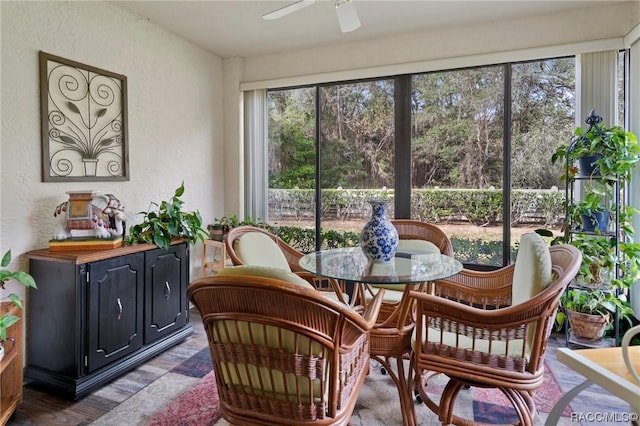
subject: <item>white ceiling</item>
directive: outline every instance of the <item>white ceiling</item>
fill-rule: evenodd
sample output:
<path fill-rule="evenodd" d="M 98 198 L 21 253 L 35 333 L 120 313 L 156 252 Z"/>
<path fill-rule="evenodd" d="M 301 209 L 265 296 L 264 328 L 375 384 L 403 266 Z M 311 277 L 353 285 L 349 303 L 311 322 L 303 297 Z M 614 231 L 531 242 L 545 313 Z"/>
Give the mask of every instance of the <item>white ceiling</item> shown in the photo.
<path fill-rule="evenodd" d="M 322 46 L 376 39 L 404 34 L 429 31 L 434 29 L 500 21 L 536 15 L 543 15 L 596 6 L 618 0 L 591 1 L 513 0 L 509 1 L 459 0 L 436 1 L 428 0 L 353 0 L 362 24 L 361 28 L 349 33 L 341 33 L 332 0 L 324 0 L 277 20 L 269 21 L 260 18 L 264 14 L 292 3 L 298 0 L 278 1 L 265 0 L 259 1 L 246 0 L 172 1 L 161 0 L 157 1 L 113 1 L 116 5 L 150 21 L 195 44 L 223 58 L 232 57 L 247 57 Z"/>

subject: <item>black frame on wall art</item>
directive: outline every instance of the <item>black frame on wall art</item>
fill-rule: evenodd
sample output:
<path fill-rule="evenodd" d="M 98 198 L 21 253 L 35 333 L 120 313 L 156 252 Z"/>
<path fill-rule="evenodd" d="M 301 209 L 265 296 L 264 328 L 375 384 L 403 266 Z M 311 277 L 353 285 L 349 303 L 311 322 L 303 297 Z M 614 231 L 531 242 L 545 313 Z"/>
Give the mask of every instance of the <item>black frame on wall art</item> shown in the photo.
<path fill-rule="evenodd" d="M 42 136 L 42 169 L 44 182 L 103 181 L 129 181 L 128 137 L 127 118 L 127 76 L 114 73 L 49 54 L 41 51 L 39 55 L 40 61 L 40 77 Z"/>

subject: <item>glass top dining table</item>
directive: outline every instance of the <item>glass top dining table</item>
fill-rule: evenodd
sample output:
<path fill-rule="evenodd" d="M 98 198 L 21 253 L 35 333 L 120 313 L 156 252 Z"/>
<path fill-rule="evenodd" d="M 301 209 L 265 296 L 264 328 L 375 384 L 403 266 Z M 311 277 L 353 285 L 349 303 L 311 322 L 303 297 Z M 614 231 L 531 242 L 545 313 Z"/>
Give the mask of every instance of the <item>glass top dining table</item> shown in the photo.
<path fill-rule="evenodd" d="M 452 257 L 438 253 L 397 252 L 393 260 L 387 263 L 372 263 L 365 256 L 360 247 L 330 249 L 314 252 L 305 255 L 299 261 L 300 266 L 307 271 L 319 276 L 352 282 L 359 282 L 373 284 L 401 284 L 422 283 L 450 277 L 460 272 L 463 268 L 462 263 Z"/>

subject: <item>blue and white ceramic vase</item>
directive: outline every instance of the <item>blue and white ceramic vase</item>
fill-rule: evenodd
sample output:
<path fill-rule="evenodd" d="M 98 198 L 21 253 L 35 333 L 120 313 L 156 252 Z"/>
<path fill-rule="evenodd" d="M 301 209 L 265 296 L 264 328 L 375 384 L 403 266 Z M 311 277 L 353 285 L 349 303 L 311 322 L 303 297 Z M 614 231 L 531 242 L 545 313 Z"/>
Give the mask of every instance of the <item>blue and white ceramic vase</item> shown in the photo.
<path fill-rule="evenodd" d="M 386 216 L 385 208 L 388 200 L 369 200 L 372 210 L 372 214 L 370 220 L 366 223 L 361 232 L 360 239 L 360 244 L 363 252 L 369 261 L 376 263 L 383 263 L 390 262 L 394 258 L 398 245 L 398 234 L 396 229 Z"/>

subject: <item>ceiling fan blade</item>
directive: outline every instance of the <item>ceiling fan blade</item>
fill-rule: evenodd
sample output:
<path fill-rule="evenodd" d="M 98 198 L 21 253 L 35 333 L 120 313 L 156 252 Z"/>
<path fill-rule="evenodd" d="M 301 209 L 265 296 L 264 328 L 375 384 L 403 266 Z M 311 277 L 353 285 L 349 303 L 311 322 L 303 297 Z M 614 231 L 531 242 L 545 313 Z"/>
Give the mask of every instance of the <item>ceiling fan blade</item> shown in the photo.
<path fill-rule="evenodd" d="M 280 18 L 289 14 L 297 11 L 313 4 L 318 0 L 300 0 L 295 3 L 288 5 L 276 10 L 266 14 L 262 16 L 263 19 L 268 20 L 272 20 Z"/>
<path fill-rule="evenodd" d="M 361 25 L 355 6 L 351 0 L 350 0 L 336 6 L 336 11 L 340 26 L 342 32 L 350 32 L 360 27 Z"/>

